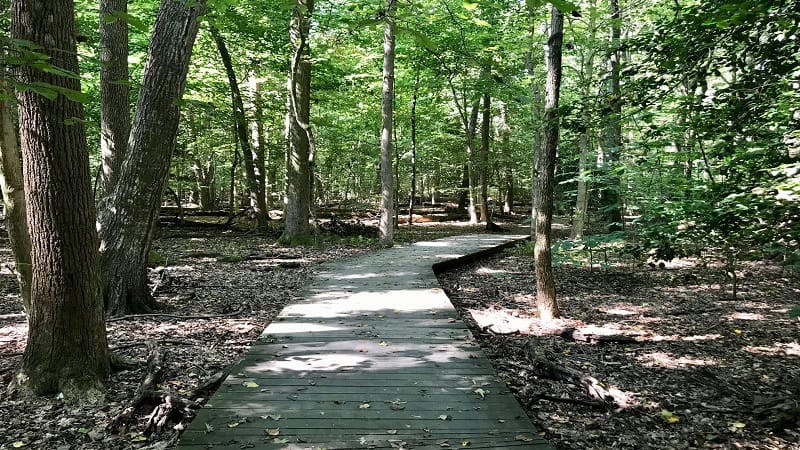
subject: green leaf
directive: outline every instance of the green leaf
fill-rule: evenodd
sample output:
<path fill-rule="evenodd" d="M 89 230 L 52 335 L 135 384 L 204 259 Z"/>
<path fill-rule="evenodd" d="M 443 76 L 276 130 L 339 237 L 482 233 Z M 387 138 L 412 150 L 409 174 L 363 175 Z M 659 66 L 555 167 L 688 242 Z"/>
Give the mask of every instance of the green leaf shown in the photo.
<path fill-rule="evenodd" d="M 487 21 L 476 17 L 472 17 L 472 22 L 479 26 L 484 27 L 491 27 L 491 24 Z"/>
<path fill-rule="evenodd" d="M 563 13 L 570 13 L 578 10 L 578 7 L 573 3 L 567 0 L 549 0 L 551 4 L 557 8 L 557 9 Z"/>
<path fill-rule="evenodd" d="M 28 88 L 32 91 L 50 100 L 55 100 L 58 96 L 58 92 L 54 89 L 45 85 L 40 85 L 30 85 Z"/>
<path fill-rule="evenodd" d="M 463 1 L 462 6 L 463 8 L 469 11 L 473 11 L 477 9 L 479 5 L 478 4 L 477 2 L 473 3 L 474 2 Z"/>

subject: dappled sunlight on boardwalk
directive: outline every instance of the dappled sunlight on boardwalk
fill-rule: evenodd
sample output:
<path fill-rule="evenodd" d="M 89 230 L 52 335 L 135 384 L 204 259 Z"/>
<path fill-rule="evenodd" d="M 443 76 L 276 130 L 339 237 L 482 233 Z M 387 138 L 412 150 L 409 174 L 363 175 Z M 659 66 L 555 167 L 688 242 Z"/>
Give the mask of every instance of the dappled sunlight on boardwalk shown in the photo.
<path fill-rule="evenodd" d="M 287 307 L 266 330 L 183 435 L 180 448 L 233 448 L 327 449 L 340 448 L 548 448 L 493 368 L 435 280 L 432 267 L 515 242 L 523 236 L 474 235 L 457 237 L 386 250 L 324 265 L 303 296 Z"/>

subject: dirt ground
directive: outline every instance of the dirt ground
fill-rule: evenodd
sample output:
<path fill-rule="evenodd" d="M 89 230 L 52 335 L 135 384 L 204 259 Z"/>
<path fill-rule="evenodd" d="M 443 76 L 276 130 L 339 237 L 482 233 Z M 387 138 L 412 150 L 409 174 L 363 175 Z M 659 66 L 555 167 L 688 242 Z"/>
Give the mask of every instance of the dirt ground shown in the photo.
<path fill-rule="evenodd" d="M 798 449 L 800 436 L 797 410 L 800 397 L 800 321 L 790 318 L 787 310 L 800 303 L 800 275 L 776 266 L 755 263 L 744 268 L 740 299 L 729 301 L 719 288 L 719 270 L 686 264 L 660 269 L 629 265 L 604 269 L 561 266 L 556 273 L 560 302 L 566 320 L 554 328 L 541 328 L 530 305 L 534 292 L 531 258 L 511 251 L 440 275 L 441 282 L 530 416 L 557 448 L 760 448 Z M 156 298 L 165 305 L 160 315 L 127 317 L 107 323 L 110 345 L 116 354 L 143 362 L 148 358 L 148 343 L 155 344 L 163 356 L 165 374 L 158 390 L 187 396 L 219 371 L 233 365 L 276 313 L 297 294 L 320 262 L 370 250 L 372 241 L 358 236 L 322 239 L 313 246 L 289 248 L 275 245 L 275 237 L 259 237 L 247 232 L 180 231 L 166 230 L 153 249 L 160 256 L 150 275 Z M 103 449 L 168 448 L 178 434 L 173 429 L 149 439 L 143 433 L 148 411 L 137 411 L 132 422 L 109 431 L 108 423 L 128 406 L 148 369 L 145 365 L 114 373 L 108 382 L 108 404 L 100 408 L 65 404 L 57 396 L 30 401 L 12 400 L 0 388 L 0 448 Z M 0 381 L 7 386 L 24 347 L 26 327 L 14 278 L 10 273 L 7 245 L 0 244 Z M 592 378 L 623 401 L 623 406 L 592 398 L 579 380 L 559 381 L 544 377 L 535 362 L 543 360 Z M 450 234 L 476 232 L 476 228 L 431 225 L 398 234 L 399 241 L 426 240 Z"/>

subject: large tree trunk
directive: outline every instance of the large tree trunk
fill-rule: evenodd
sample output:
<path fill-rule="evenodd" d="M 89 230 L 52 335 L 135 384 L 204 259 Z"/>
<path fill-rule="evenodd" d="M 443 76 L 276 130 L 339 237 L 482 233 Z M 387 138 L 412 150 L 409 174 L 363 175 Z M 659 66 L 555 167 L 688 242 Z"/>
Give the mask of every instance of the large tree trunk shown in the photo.
<path fill-rule="evenodd" d="M 103 193 L 107 194 L 111 192 L 118 178 L 121 165 L 127 153 L 128 143 L 131 127 L 129 96 L 130 91 L 128 65 L 129 47 L 127 15 L 127 0 L 100 0 L 99 5 L 100 18 L 99 23 L 100 97 L 100 137 L 102 161 L 101 177 Z"/>
<path fill-rule="evenodd" d="M 381 180 L 381 213 L 379 225 L 380 244 L 385 247 L 393 246 L 394 190 L 394 185 L 392 163 L 392 140 L 393 112 L 395 53 L 394 23 L 396 7 L 396 0 L 387 0 L 386 19 L 384 34 L 382 101 L 381 154 L 380 174 Z"/>
<path fill-rule="evenodd" d="M 249 192 L 250 204 L 254 211 L 258 230 L 264 230 L 268 225 L 269 218 L 264 193 L 258 180 L 256 166 L 257 158 L 254 152 L 248 133 L 248 126 L 245 114 L 244 104 L 234 68 L 225 41 L 217 29 L 212 26 L 210 32 L 215 42 L 226 72 L 231 92 L 235 128 L 241 147 L 245 171 L 246 183 Z"/>
<path fill-rule="evenodd" d="M 107 316 L 115 316 L 135 312 L 147 312 L 155 306 L 147 285 L 147 261 L 161 198 L 167 182 L 172 154 L 174 150 L 179 120 L 179 101 L 183 96 L 190 57 L 198 29 L 198 18 L 205 10 L 205 2 L 202 0 L 187 8 L 184 0 L 164 0 L 158 13 L 145 67 L 129 147 L 129 153 L 121 167 L 119 178 L 113 190 L 100 203 L 98 214 L 98 226 L 101 240 L 100 249 L 104 271 L 104 295 Z"/>
<path fill-rule="evenodd" d="M 83 106 L 61 94 L 51 100 L 31 90 L 19 93 L 19 107 L 25 195 L 31 240 L 32 279 L 28 337 L 21 365 L 10 386 L 11 392 L 23 396 L 62 393 L 67 400 L 96 403 L 104 400 L 103 381 L 110 370 L 98 269 L 97 237 L 94 220 L 94 202 L 91 188 Z M 14 0 L 12 4 L 12 36 L 41 46 L 54 66 L 76 73 L 78 69 L 75 35 L 74 6 L 72 0 L 52 0 L 45 2 Z M 19 66 L 18 79 L 23 84 L 40 83 L 76 91 L 81 90 L 79 77 L 60 76 L 26 66 Z"/>
<path fill-rule="evenodd" d="M 289 146 L 286 159 L 285 211 L 284 209 L 285 229 L 279 241 L 291 244 L 309 233 L 309 219 L 311 204 L 311 168 L 310 159 L 312 154 L 313 138 L 310 126 L 310 91 L 311 67 L 308 40 L 311 15 L 313 11 L 313 0 L 297 0 L 297 4 L 293 10 L 290 25 L 290 39 L 293 49 L 288 85 L 287 106 L 287 131 Z"/>
<path fill-rule="evenodd" d="M 557 8 L 551 7 L 551 27 L 547 50 L 547 80 L 546 85 L 543 147 L 537 158 L 538 173 L 536 203 L 535 207 L 536 215 L 535 266 L 537 290 L 536 305 L 542 320 L 547 321 L 560 317 L 552 271 L 551 234 L 556 157 L 559 138 L 559 119 L 558 108 L 562 69 L 563 15 Z"/>
<path fill-rule="evenodd" d="M 481 140 L 480 153 L 478 159 L 478 174 L 479 194 L 478 203 L 480 215 L 480 221 L 489 222 L 488 207 L 489 162 L 491 122 L 491 97 L 487 86 L 483 95 L 483 99 L 481 129 Z M 491 71 L 485 67 L 484 83 L 488 83 L 488 79 Z"/>
<path fill-rule="evenodd" d="M 605 133 L 603 153 L 603 162 L 606 180 L 600 191 L 601 208 L 606 212 L 606 221 L 609 225 L 609 231 L 621 230 L 623 223 L 621 197 L 621 185 L 619 176 L 614 173 L 614 169 L 619 160 L 619 156 L 622 145 L 621 116 L 622 104 L 620 95 L 620 84 L 619 51 L 621 34 L 619 0 L 610 0 L 611 24 L 611 34 L 610 51 L 608 59 L 608 67 L 607 88 L 605 109 Z"/>
<path fill-rule="evenodd" d="M 30 311 L 31 285 L 31 243 L 28 229 L 21 155 L 17 135 L 17 131 L 10 103 L 0 100 L 0 181 L 5 209 L 6 225 L 15 265 L 15 271 L 20 287 L 20 293 L 25 311 Z"/>

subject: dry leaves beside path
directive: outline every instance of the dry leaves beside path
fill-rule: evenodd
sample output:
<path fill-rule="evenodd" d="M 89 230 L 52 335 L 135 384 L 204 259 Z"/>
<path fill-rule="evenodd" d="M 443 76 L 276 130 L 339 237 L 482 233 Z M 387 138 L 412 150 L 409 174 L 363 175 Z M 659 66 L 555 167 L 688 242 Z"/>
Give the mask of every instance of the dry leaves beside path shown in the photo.
<path fill-rule="evenodd" d="M 748 264 L 743 272 L 743 288 L 738 300 L 730 300 L 719 290 L 720 271 L 687 264 L 673 268 L 622 267 L 605 270 L 563 266 L 556 269 L 555 276 L 564 320 L 558 327 L 542 330 L 529 303 L 534 299 L 535 289 L 531 258 L 507 253 L 441 275 L 439 279 L 496 366 L 535 421 L 559 449 L 671 449 L 704 448 L 800 449 L 800 320 L 789 318 L 789 310 L 800 303 L 800 274 L 762 263 Z M 614 394 L 613 402 L 592 397 L 587 381 L 543 369 L 542 362 L 598 381 L 600 387 Z"/>

